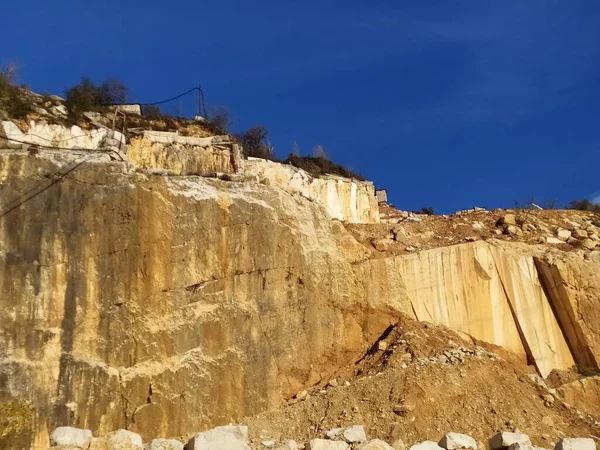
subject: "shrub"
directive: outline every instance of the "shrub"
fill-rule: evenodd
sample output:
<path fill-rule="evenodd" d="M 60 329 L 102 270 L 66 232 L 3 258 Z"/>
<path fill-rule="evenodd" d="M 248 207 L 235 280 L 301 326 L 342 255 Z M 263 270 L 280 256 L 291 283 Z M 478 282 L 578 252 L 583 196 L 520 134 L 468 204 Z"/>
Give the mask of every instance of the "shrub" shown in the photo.
<path fill-rule="evenodd" d="M 211 110 L 207 124 L 209 128 L 213 133 L 223 135 L 228 133 L 232 123 L 229 110 L 224 107 L 216 107 Z"/>
<path fill-rule="evenodd" d="M 329 174 L 336 175 L 348 178 L 354 178 L 358 180 L 365 181 L 364 177 L 344 167 L 334 163 L 328 159 L 323 157 L 297 156 L 293 154 L 289 154 L 285 162 L 302 169 L 314 176 L 318 177 Z"/>
<path fill-rule="evenodd" d="M 256 126 L 247 130 L 246 132 L 239 136 L 239 140 L 242 145 L 245 157 L 255 157 L 273 160 L 275 160 L 274 155 L 274 149 L 267 139 L 268 132 L 266 128 L 262 126 Z"/>
<path fill-rule="evenodd" d="M 162 113 L 159 106 L 153 105 L 146 105 L 144 106 L 143 107 L 143 116 L 152 119 L 156 119 L 162 117 Z"/>
<path fill-rule="evenodd" d="M 83 77 L 80 83 L 65 91 L 66 97 L 66 105 L 72 118 L 77 119 L 81 117 L 82 113 L 101 109 L 104 105 L 125 103 L 127 99 L 127 87 L 115 79 L 110 79 L 104 82 L 98 87 L 87 77 Z"/>
<path fill-rule="evenodd" d="M 600 212 L 600 204 L 595 204 L 586 199 L 582 199 L 584 200 L 573 200 L 570 204 L 570 209 L 582 210 L 587 211 Z"/>
<path fill-rule="evenodd" d="M 429 206 L 421 208 L 421 210 L 417 213 L 429 215 L 434 215 L 434 211 L 433 207 Z"/>
<path fill-rule="evenodd" d="M 16 72 L 16 66 L 11 64 L 4 70 L 0 72 L 0 104 L 6 111 L 10 118 L 21 119 L 25 119 L 32 110 L 32 102 L 25 92 L 25 89 L 21 89 L 15 84 Z"/>
<path fill-rule="evenodd" d="M 108 79 L 99 86 L 97 91 L 98 99 L 98 103 L 101 105 L 122 104 L 127 102 L 128 92 L 128 88 L 118 80 L 114 79 Z"/>

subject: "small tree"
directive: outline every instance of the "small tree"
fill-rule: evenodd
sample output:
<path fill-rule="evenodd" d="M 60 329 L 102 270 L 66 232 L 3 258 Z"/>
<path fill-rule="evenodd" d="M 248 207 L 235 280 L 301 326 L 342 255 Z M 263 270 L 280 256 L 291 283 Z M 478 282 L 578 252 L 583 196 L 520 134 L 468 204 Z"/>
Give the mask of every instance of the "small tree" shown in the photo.
<path fill-rule="evenodd" d="M 99 105 L 98 97 L 99 99 L 98 89 L 89 78 L 84 77 L 79 84 L 76 85 L 65 91 L 66 97 L 66 105 L 72 117 L 77 118 L 84 112 L 91 110 Z"/>
<path fill-rule="evenodd" d="M 98 101 L 99 105 L 103 105 L 122 104 L 127 102 L 128 92 L 128 88 L 118 80 L 114 79 L 108 79 L 101 84 L 97 89 Z"/>
<path fill-rule="evenodd" d="M 161 117 L 162 113 L 159 106 L 153 105 L 145 105 L 143 108 L 143 116 L 152 119 L 156 119 Z"/>
<path fill-rule="evenodd" d="M 66 97 L 66 105 L 72 118 L 78 119 L 83 112 L 100 109 L 104 105 L 125 103 L 127 100 L 127 87 L 122 84 L 118 80 L 112 79 L 107 80 L 98 87 L 87 77 L 83 77 L 80 83 L 65 91 Z"/>
<path fill-rule="evenodd" d="M 317 145 L 313 150 L 313 157 L 325 160 L 329 159 L 328 158 L 328 156 L 326 152 L 322 146 L 321 145 Z"/>
<path fill-rule="evenodd" d="M 297 142 L 295 141 L 293 141 L 291 154 L 297 157 L 298 156 L 300 156 L 301 151 L 299 146 Z"/>
<path fill-rule="evenodd" d="M 6 111 L 10 118 L 25 119 L 32 110 L 32 104 L 31 100 L 24 91 L 15 84 L 17 76 L 18 66 L 13 63 L 9 63 L 4 70 L 0 71 L 0 104 Z"/>
<path fill-rule="evenodd" d="M 221 107 L 214 107 L 210 108 L 209 113 L 209 126 L 212 131 L 217 134 L 228 134 L 229 130 L 232 125 L 233 121 L 232 122 L 230 111 L 225 107 L 219 106 Z"/>
<path fill-rule="evenodd" d="M 256 126 L 249 129 L 239 137 L 241 143 L 246 157 L 255 157 L 267 159 L 273 159 L 274 148 L 268 143 L 267 138 L 268 132 L 266 128 L 262 126 Z"/>

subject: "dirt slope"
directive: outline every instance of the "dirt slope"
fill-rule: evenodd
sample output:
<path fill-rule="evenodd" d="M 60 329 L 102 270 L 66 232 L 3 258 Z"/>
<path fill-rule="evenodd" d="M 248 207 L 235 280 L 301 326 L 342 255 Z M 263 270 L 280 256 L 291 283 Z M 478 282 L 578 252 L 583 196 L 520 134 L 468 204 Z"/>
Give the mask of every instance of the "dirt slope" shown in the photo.
<path fill-rule="evenodd" d="M 341 371 L 332 386 L 315 386 L 305 400 L 292 399 L 284 408 L 245 419 L 254 440 L 293 438 L 300 442 L 322 435 L 328 429 L 356 424 L 364 424 L 368 436 L 382 438 L 391 442 L 400 436 L 407 445 L 426 439 L 437 440 L 447 431 L 465 432 L 481 442 L 499 430 L 518 430 L 530 435 L 535 445 L 550 448 L 562 436 L 599 436 L 600 424 L 555 399 L 550 404 L 547 390 L 536 385 L 534 370 L 520 363 L 510 354 L 499 348 L 483 347 L 464 340 L 458 335 L 444 327 L 402 319 L 384 339 L 386 350 L 378 350 L 378 343 L 357 363 Z"/>

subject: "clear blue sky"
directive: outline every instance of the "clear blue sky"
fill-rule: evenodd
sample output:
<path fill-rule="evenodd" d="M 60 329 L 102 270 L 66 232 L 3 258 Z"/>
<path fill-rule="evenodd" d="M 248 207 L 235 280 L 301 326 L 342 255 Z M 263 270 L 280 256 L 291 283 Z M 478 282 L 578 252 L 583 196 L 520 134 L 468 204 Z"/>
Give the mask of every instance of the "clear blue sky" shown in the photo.
<path fill-rule="evenodd" d="M 600 198 L 600 4 L 599 0 L 405 1 L 280 1 L 130 1 L 32 0 L 2 4 L 0 62 L 17 61 L 21 66 L 20 79 L 37 92 L 61 93 L 87 74 L 96 81 L 115 76 L 129 86 L 131 101 L 147 102 L 168 97 L 202 83 L 208 105 L 225 105 L 232 111 L 237 131 L 259 123 L 267 127 L 278 154 L 285 158 L 295 140 L 307 155 L 316 144 L 324 145 L 332 160 L 351 167 L 388 190 L 390 201 L 404 210 L 430 205 L 439 213 L 475 206 L 506 206 L 535 197 L 539 203 L 552 198 L 564 203 L 575 198 Z"/>

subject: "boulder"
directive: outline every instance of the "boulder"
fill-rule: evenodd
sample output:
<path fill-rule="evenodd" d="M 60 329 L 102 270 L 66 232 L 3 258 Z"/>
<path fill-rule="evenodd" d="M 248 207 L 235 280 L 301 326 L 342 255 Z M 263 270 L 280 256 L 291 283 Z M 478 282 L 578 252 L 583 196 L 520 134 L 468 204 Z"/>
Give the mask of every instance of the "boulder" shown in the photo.
<path fill-rule="evenodd" d="M 561 440 L 555 445 L 555 450 L 596 450 L 596 445 L 594 440 L 590 438 L 566 438 Z"/>
<path fill-rule="evenodd" d="M 390 239 L 384 238 L 382 239 L 377 239 L 373 240 L 372 244 L 375 248 L 376 250 L 381 251 L 387 251 L 394 245 L 394 241 Z"/>
<path fill-rule="evenodd" d="M 390 446 L 390 445 L 383 441 L 378 439 L 374 439 L 355 448 L 358 450 L 394 450 L 394 448 Z"/>
<path fill-rule="evenodd" d="M 341 439 L 342 434 L 344 430 L 343 428 L 336 428 L 328 430 L 325 433 L 325 437 L 331 440 L 337 440 Z"/>
<path fill-rule="evenodd" d="M 571 237 L 572 233 L 572 232 L 566 229 L 560 228 L 556 230 L 556 233 L 557 237 L 562 240 L 565 241 Z"/>
<path fill-rule="evenodd" d="M 349 448 L 348 443 L 341 441 L 335 441 L 323 439 L 312 439 L 306 446 L 306 450 L 345 450 Z"/>
<path fill-rule="evenodd" d="M 526 444 L 531 445 L 530 439 L 527 435 L 519 433 L 509 432 L 500 432 L 495 435 L 489 440 L 489 444 L 490 450 L 500 450 L 507 449 L 512 445 L 517 443 L 522 444 Z"/>
<path fill-rule="evenodd" d="M 515 235 L 520 234 L 523 232 L 515 225 L 509 225 L 504 228 L 504 234 L 511 235 Z"/>
<path fill-rule="evenodd" d="M 358 425 L 354 425 L 347 428 L 343 431 L 343 436 L 345 441 L 349 443 L 365 442 L 367 439 L 365 431 L 363 426 Z"/>
<path fill-rule="evenodd" d="M 475 440 L 471 437 L 467 435 L 459 433 L 450 432 L 445 435 L 439 442 L 439 446 L 447 450 L 466 449 L 470 449 L 477 450 L 477 444 Z"/>
<path fill-rule="evenodd" d="M 588 237 L 588 233 L 584 230 L 580 229 L 575 229 L 572 233 L 572 237 L 576 238 L 577 239 L 584 239 Z"/>
<path fill-rule="evenodd" d="M 546 239 L 546 243 L 551 244 L 563 244 L 564 242 L 563 240 L 553 237 L 547 237 Z"/>
<path fill-rule="evenodd" d="M 149 445 L 147 445 L 145 450 L 183 450 L 184 446 L 180 441 L 173 439 L 153 439 Z"/>
<path fill-rule="evenodd" d="M 50 438 L 52 445 L 63 446 L 71 446 L 84 448 L 89 446 L 92 439 L 92 432 L 88 429 L 82 429 L 66 426 L 61 427 L 57 427 L 53 432 Z"/>
<path fill-rule="evenodd" d="M 582 240 L 580 244 L 581 246 L 587 249 L 594 249 L 597 245 L 597 241 L 595 241 L 589 238 L 586 238 Z"/>
<path fill-rule="evenodd" d="M 108 450 L 136 450 L 144 448 L 141 436 L 128 430 L 120 429 L 108 435 Z"/>
<path fill-rule="evenodd" d="M 222 449 L 235 450 L 251 450 L 247 444 L 248 436 L 248 430 L 247 426 L 233 425 L 219 427 L 203 432 L 197 434 L 191 439 L 186 446 L 186 450 L 218 450 Z"/>
<path fill-rule="evenodd" d="M 497 225 L 500 226 L 504 225 L 505 226 L 512 225 L 516 225 L 516 218 L 514 214 L 506 214 L 497 221 Z"/>
<path fill-rule="evenodd" d="M 432 441 L 426 441 L 412 445 L 409 450 L 442 450 L 442 447 L 441 447 L 436 443 Z"/>

